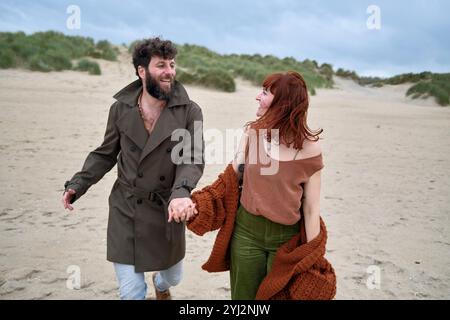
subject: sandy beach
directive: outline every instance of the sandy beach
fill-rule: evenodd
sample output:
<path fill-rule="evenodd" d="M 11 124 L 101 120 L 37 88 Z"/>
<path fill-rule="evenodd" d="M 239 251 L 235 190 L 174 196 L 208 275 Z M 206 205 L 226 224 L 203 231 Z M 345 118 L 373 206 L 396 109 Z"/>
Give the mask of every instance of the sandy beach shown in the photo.
<path fill-rule="evenodd" d="M 328 228 L 327 258 L 337 271 L 337 299 L 450 299 L 450 139 L 450 108 L 440 107 L 431 100 L 411 100 L 405 97 L 407 85 L 372 88 L 361 87 L 349 80 L 335 79 L 335 89 L 317 89 L 317 95 L 312 97 L 309 114 L 311 128 L 323 127 L 322 144 L 325 168 L 322 175 L 321 214 Z M 102 70 L 101 77 L 73 71 L 42 73 L 23 70 L 0 70 L 0 299 L 118 299 L 117 284 L 112 264 L 106 260 L 106 232 L 108 209 L 107 199 L 116 175 L 115 168 L 78 201 L 73 212 L 64 211 L 61 201 L 64 182 L 80 169 L 87 154 L 101 143 L 113 94 L 136 78 L 129 56 L 123 52 L 118 63 L 99 60 Z M 246 122 L 254 119 L 257 106 L 255 98 L 259 88 L 238 79 L 236 93 L 226 93 L 194 86 L 186 86 L 191 98 L 203 108 L 205 130 L 239 129 Z M 173 299 L 230 299 L 229 273 L 207 273 L 200 268 L 208 258 L 216 233 L 199 237 L 188 231 L 183 283 L 172 289 Z M 198 188 L 210 184 L 225 167 L 229 157 L 222 164 L 207 164 Z M 81 288 L 70 290 L 71 265 L 81 271 Z M 150 273 L 147 273 L 149 299 L 154 297 Z M 366 285 L 372 279 L 379 279 L 379 288 Z"/>

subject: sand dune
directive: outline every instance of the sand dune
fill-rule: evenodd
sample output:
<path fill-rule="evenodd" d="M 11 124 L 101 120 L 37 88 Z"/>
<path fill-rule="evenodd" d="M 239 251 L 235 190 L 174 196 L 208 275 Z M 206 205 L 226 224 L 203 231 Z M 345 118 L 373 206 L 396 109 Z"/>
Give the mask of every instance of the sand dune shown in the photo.
<path fill-rule="evenodd" d="M 321 211 L 329 232 L 327 257 L 336 269 L 338 280 L 337 299 L 450 299 L 450 166 L 448 160 L 450 153 L 450 108 L 439 107 L 431 100 L 410 100 L 404 96 L 407 86 L 389 86 L 381 88 L 363 88 L 348 80 L 336 79 L 336 89 L 319 91 L 312 99 L 309 115 L 312 128 L 325 128 L 322 141 L 325 166 L 323 174 Z M 107 196 L 117 173 L 114 168 L 76 204 L 74 213 L 65 212 L 60 202 L 63 182 L 80 169 L 86 154 L 101 142 L 113 94 L 136 77 L 128 56 L 123 53 L 119 63 L 101 61 L 103 76 L 91 76 L 79 72 L 37 73 L 21 70 L 0 70 L 0 160 L 1 164 L 0 225 L 0 299 L 117 299 L 117 284 L 112 266 L 106 259 Z M 187 85 L 190 97 L 204 109 L 205 130 L 238 128 L 254 117 L 258 88 L 239 80 L 236 93 L 225 93 Z M 207 259 L 214 240 L 215 233 L 200 237 L 188 232 L 184 282 L 172 290 L 175 299 L 230 299 L 228 273 L 208 274 L 199 267 Z M 208 164 L 198 187 L 211 183 L 226 165 Z M 68 288 L 73 270 L 71 266 L 79 267 L 81 274 L 81 287 L 76 290 Z M 369 289 L 367 285 L 372 267 L 380 271 L 380 288 Z M 149 296 L 153 298 L 153 292 L 149 286 Z"/>

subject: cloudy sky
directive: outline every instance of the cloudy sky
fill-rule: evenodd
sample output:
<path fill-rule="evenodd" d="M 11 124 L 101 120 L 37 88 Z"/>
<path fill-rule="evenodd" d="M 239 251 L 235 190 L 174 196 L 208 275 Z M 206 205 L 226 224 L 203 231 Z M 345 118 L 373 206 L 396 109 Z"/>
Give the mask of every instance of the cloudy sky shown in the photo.
<path fill-rule="evenodd" d="M 90 36 L 97 40 L 106 39 L 118 44 L 131 42 L 136 39 L 158 35 L 176 42 L 202 45 L 220 53 L 272 54 L 281 58 L 291 56 L 301 60 L 307 58 L 330 63 L 335 67 L 355 70 L 362 75 L 389 76 L 406 72 L 419 72 L 427 70 L 438 72 L 450 72 L 450 0 L 398 0 L 394 1 L 374 0 L 307 0 L 181 0 L 177 1 L 165 0 L 125 0 L 94 1 L 82 0 L 61 1 L 41 0 L 37 1 L 1 0 L 0 5 L 0 31 L 24 31 L 28 33 L 47 30 L 57 30 L 70 35 Z M 67 28 L 67 20 L 73 21 L 73 11 L 66 12 L 70 5 L 76 5 L 80 10 L 80 29 Z M 367 9 L 374 4 L 379 9 L 380 21 L 375 11 Z M 369 28 L 367 24 L 374 26 L 379 21 L 380 29 Z"/>

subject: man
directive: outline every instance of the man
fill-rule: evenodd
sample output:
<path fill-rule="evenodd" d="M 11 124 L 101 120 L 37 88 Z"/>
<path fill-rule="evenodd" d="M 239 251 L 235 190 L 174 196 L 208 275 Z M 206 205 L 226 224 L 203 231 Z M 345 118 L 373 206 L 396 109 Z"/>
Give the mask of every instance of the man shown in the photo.
<path fill-rule="evenodd" d="M 177 51 L 172 42 L 153 38 L 141 41 L 134 49 L 133 62 L 138 79 L 117 93 L 114 97 L 117 101 L 111 106 L 103 143 L 88 155 L 81 171 L 75 174 L 71 180 L 66 182 L 62 201 L 66 209 L 73 210 L 72 203 L 83 195 L 91 185 L 95 184 L 118 163 L 118 176 L 113 186 L 109 199 L 109 214 L 107 236 L 107 260 L 113 262 L 119 284 L 121 299 L 145 299 L 147 290 L 144 272 L 160 270 L 152 275 L 157 299 L 170 299 L 169 287 L 180 283 L 182 272 L 182 260 L 185 254 L 185 221 L 194 215 L 194 207 L 189 194 L 203 174 L 204 164 L 202 124 L 203 117 L 200 107 L 189 98 L 183 86 L 175 80 L 175 58 Z M 173 132 L 186 132 L 182 142 L 172 141 Z"/>

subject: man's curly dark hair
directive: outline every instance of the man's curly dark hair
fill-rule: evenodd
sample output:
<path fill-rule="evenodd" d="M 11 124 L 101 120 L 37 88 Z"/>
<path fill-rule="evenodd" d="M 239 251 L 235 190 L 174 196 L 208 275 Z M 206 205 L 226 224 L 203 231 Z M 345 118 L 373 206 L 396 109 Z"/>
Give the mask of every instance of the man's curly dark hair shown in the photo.
<path fill-rule="evenodd" d="M 176 57 L 177 51 L 175 44 L 168 40 L 163 40 L 158 37 L 146 39 L 138 42 L 134 48 L 133 55 L 133 62 L 136 72 L 136 74 L 139 78 L 138 70 L 138 66 L 141 66 L 147 69 L 151 59 L 151 57 L 156 56 L 162 57 L 164 59 L 172 59 Z"/>

